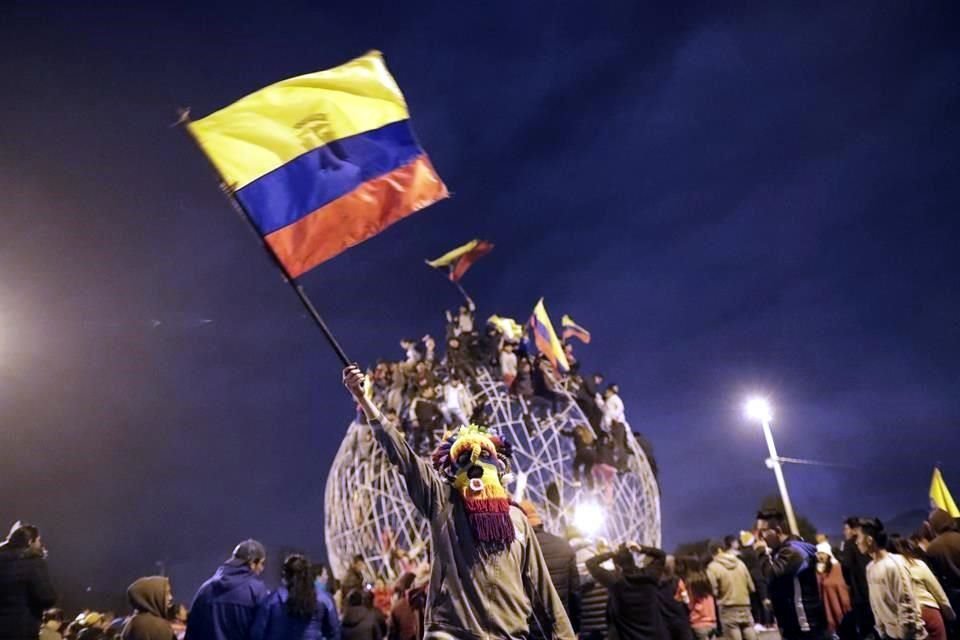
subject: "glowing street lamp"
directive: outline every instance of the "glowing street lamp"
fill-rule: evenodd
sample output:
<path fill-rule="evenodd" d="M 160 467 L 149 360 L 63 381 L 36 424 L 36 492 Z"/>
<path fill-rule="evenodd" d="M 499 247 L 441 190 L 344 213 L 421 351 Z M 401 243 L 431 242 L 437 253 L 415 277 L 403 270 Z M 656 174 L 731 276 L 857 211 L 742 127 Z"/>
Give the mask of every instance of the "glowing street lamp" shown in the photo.
<path fill-rule="evenodd" d="M 777 453 L 770 425 L 773 416 L 771 406 L 766 398 L 756 397 L 749 399 L 745 406 L 745 413 L 748 419 L 761 423 L 768 448 L 769 456 L 767 466 L 773 469 L 777 482 L 791 532 L 794 535 L 799 536 L 799 531 L 793 509 L 786 486 L 780 459 Z"/>
<path fill-rule="evenodd" d="M 581 532 L 585 537 L 590 538 L 594 536 L 603 529 L 605 521 L 605 514 L 601 506 L 595 502 L 587 501 L 579 504 L 575 507 L 573 521 L 575 528 Z"/>

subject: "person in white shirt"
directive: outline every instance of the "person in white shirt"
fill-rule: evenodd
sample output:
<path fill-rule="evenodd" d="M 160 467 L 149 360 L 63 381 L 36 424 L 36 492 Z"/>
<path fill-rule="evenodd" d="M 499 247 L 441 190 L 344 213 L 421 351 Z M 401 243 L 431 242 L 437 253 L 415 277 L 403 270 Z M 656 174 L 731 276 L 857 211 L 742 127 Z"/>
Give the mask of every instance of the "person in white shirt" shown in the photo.
<path fill-rule="evenodd" d="M 502 377 L 505 384 L 508 388 L 512 385 L 513 381 L 516 377 L 517 373 L 518 360 L 512 343 L 506 343 L 503 348 L 500 354 L 500 365 Z"/>
<path fill-rule="evenodd" d="M 875 518 L 862 518 L 856 544 L 861 552 L 870 556 L 871 560 L 866 569 L 870 602 L 876 623 L 876 629 L 881 639 L 904 640 L 925 640 L 927 636 L 920 608 L 905 559 L 901 556 L 886 551 L 887 535 L 881 522 Z"/>
<path fill-rule="evenodd" d="M 618 387 L 614 384 L 610 384 L 604 392 L 602 398 L 598 398 L 598 404 L 603 412 L 603 417 L 601 423 L 602 430 L 609 432 L 613 423 L 618 422 L 627 427 L 624 404 L 618 394 Z"/>
<path fill-rule="evenodd" d="M 461 306 L 458 313 L 456 331 L 457 335 L 471 334 L 474 329 L 474 316 L 475 306 L 472 301 L 468 301 L 468 306 Z"/>
<path fill-rule="evenodd" d="M 925 628 L 928 634 L 928 640 L 947 640 L 945 621 L 952 621 L 957 619 L 943 588 L 929 567 L 922 558 L 922 551 L 916 543 L 907 539 L 898 539 L 893 544 L 894 550 L 904 558 L 910 575 L 914 592 L 921 609 L 921 613 Z"/>
<path fill-rule="evenodd" d="M 455 425 L 470 425 L 469 416 L 473 410 L 471 397 L 458 375 L 453 375 L 443 388 L 444 400 L 441 408 L 445 422 Z"/>

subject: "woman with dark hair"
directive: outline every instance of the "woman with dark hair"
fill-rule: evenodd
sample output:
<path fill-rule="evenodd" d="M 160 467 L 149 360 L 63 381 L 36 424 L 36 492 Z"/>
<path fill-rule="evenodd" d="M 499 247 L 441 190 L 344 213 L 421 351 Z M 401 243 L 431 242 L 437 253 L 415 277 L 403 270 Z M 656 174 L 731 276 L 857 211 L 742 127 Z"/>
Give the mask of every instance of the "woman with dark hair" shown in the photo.
<path fill-rule="evenodd" d="M 682 566 L 682 570 L 689 598 L 689 620 L 696 640 L 708 640 L 718 635 L 717 612 L 712 586 L 705 572 L 704 563 L 694 557 L 688 557 L 678 560 L 678 566 Z"/>
<path fill-rule="evenodd" d="M 914 594 L 921 608 L 921 614 L 928 636 L 928 640 L 946 640 L 946 634 L 945 619 L 951 621 L 955 619 L 955 615 L 944 590 L 928 566 L 923 559 L 923 552 L 916 543 L 907 539 L 901 538 L 892 542 L 893 552 L 902 556 L 905 560 L 909 572 Z"/>
<path fill-rule="evenodd" d="M 287 557 L 282 565 L 282 585 L 258 609 L 251 635 L 253 640 L 340 640 L 340 630 L 335 608 L 327 593 L 318 593 L 315 584 L 315 574 L 308 559 L 301 555 L 295 554 Z"/>
<path fill-rule="evenodd" d="M 55 604 L 56 594 L 49 577 L 45 557 L 46 553 L 37 526 L 16 522 L 4 543 L 0 544 L 0 640 L 36 640 L 39 636 L 43 612 Z"/>

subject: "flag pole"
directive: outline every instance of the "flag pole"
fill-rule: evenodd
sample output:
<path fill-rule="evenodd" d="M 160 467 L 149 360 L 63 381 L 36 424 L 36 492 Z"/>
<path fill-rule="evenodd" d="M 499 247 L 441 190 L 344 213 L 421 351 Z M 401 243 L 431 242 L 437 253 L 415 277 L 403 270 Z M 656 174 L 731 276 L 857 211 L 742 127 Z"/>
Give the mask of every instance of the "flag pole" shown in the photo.
<path fill-rule="evenodd" d="M 173 126 L 182 126 L 192 141 L 196 144 L 208 161 L 215 174 L 219 179 L 220 188 L 231 204 L 234 210 L 245 222 L 248 228 L 260 242 L 261 246 L 270 257 L 276 267 L 280 272 L 284 280 L 291 288 L 317 326 L 318 326 L 329 344 L 345 368 L 354 363 L 348 358 L 343 349 L 302 287 L 296 279 L 290 276 L 289 272 L 263 238 L 257 229 L 249 213 L 240 201 L 236 198 L 233 190 L 225 181 L 217 168 L 204 151 L 197 138 L 187 125 L 191 122 L 189 108 L 179 108 L 178 113 L 178 119 Z"/>
<path fill-rule="evenodd" d="M 473 305 L 474 303 L 472 299 L 465 290 L 462 286 L 458 280 L 454 280 L 451 276 L 453 272 L 451 268 L 448 267 L 448 275 L 444 278 L 448 281 L 453 283 L 469 304 Z M 439 272 L 439 269 L 430 265 L 428 260 L 424 262 L 429 266 L 435 271 Z"/>
<path fill-rule="evenodd" d="M 472 299 L 465 290 L 462 286 L 458 280 L 452 280 L 452 281 L 467 301 L 471 306 L 475 306 L 475 305 Z"/>

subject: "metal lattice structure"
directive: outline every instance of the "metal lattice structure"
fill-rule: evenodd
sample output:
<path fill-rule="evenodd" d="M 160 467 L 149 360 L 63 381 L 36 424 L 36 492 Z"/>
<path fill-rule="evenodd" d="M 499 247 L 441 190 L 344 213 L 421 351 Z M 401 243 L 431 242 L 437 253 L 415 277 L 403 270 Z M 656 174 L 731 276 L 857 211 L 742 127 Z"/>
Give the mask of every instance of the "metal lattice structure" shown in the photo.
<path fill-rule="evenodd" d="M 569 393 L 560 392 L 555 412 L 542 411 L 539 416 L 481 367 L 471 385 L 475 403 L 483 407 L 487 426 L 497 429 L 514 445 L 513 472 L 525 482 L 524 496 L 538 505 L 546 530 L 564 535 L 577 506 L 587 501 L 599 504 L 607 517 L 597 534 L 613 541 L 633 540 L 658 547 L 661 540 L 659 489 L 645 454 L 628 431 L 629 456 L 626 470 L 598 489 L 592 490 L 573 481 L 574 441 L 568 435 L 576 425 L 589 422 Z M 325 532 L 328 557 L 335 572 L 341 576 L 354 555 L 363 555 L 372 574 L 390 579 L 400 572 L 391 557 L 391 549 L 407 549 L 424 559 L 429 555 L 428 523 L 409 502 L 403 480 L 374 439 L 370 427 L 357 421 L 351 424 L 332 465 L 325 489 Z"/>

